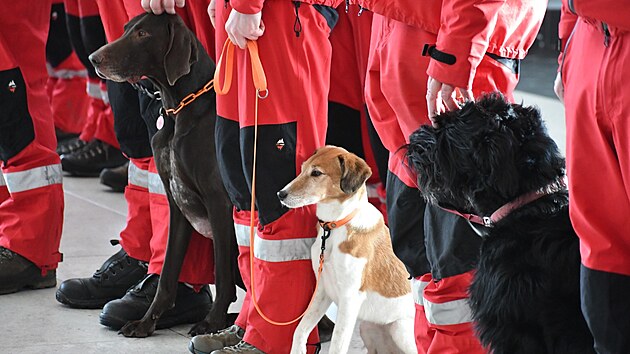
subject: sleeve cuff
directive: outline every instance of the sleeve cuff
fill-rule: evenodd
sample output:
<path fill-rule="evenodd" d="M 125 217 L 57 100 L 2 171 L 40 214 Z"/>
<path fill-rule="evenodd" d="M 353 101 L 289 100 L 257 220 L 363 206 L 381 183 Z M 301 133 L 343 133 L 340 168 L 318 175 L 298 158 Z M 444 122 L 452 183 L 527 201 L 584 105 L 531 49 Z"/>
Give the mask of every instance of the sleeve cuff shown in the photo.
<path fill-rule="evenodd" d="M 238 12 L 244 14 L 255 14 L 261 12 L 263 7 L 264 0 L 231 0 L 230 3 L 231 7 Z"/>

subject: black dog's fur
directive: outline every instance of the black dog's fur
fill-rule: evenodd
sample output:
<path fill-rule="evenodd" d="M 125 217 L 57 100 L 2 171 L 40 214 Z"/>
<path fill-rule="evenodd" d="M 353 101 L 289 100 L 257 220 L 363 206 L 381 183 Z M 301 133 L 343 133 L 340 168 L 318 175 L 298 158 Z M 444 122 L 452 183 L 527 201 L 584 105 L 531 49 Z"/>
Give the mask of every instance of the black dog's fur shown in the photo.
<path fill-rule="evenodd" d="M 170 214 L 168 242 L 165 259 L 156 295 L 148 311 L 141 320 L 128 323 L 120 330 L 125 336 L 146 337 L 154 331 L 157 320 L 165 311 L 174 305 L 178 278 L 194 225 L 199 233 L 214 239 L 214 254 L 217 292 L 213 306 L 206 318 L 191 329 L 190 334 L 198 334 L 216 331 L 228 327 L 227 312 L 230 303 L 236 300 L 236 285 L 243 286 L 237 264 L 238 253 L 232 216 L 232 205 L 222 182 L 216 157 L 214 136 L 216 111 L 215 92 L 206 92 L 179 112 L 176 117 L 164 116 L 164 127 L 151 139 L 157 169 L 165 188 L 169 203 Z M 93 53 L 90 58 L 99 73 L 115 81 L 136 81 L 145 75 L 159 87 L 164 108 L 175 108 L 184 97 L 199 90 L 213 77 L 215 65 L 194 35 L 177 15 L 161 15 L 143 14 L 129 21 L 122 37 Z"/>
<path fill-rule="evenodd" d="M 423 126 L 411 135 L 408 153 L 409 162 L 418 173 L 419 187 L 427 200 L 463 212 L 484 216 L 488 216 L 505 204 L 532 191 L 546 190 L 549 194 L 516 209 L 488 229 L 481 246 L 479 263 L 470 290 L 470 302 L 476 327 L 476 332 L 482 343 L 496 354 L 593 353 L 593 341 L 580 310 L 579 277 L 580 261 L 578 239 L 570 223 L 568 212 L 568 192 L 561 181 L 564 176 L 564 160 L 554 142 L 547 134 L 539 112 L 536 108 L 507 103 L 501 94 L 492 94 L 464 105 L 461 110 L 445 113 L 436 118 L 440 127 Z"/>

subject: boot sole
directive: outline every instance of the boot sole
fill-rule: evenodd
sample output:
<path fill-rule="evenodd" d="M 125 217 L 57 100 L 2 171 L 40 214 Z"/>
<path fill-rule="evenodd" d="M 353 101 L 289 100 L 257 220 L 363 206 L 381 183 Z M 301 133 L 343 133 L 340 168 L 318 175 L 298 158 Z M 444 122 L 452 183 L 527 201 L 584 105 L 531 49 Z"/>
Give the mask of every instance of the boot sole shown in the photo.
<path fill-rule="evenodd" d="M 156 329 L 163 329 L 182 324 L 193 324 L 203 320 L 210 309 L 210 307 L 206 307 L 202 308 L 192 309 L 183 313 L 175 315 L 176 316 L 161 317 L 156 324 Z M 126 323 L 135 320 L 131 319 L 121 318 L 102 313 L 99 316 L 99 320 L 100 324 L 115 330 L 120 330 Z"/>
<path fill-rule="evenodd" d="M 106 303 L 117 298 L 100 299 L 84 300 L 80 300 L 72 299 L 68 297 L 61 291 L 57 290 L 55 296 L 57 301 L 72 308 L 83 309 L 98 309 L 103 308 Z"/>
<path fill-rule="evenodd" d="M 16 286 L 5 288 L 0 288 L 0 295 L 10 294 L 13 293 L 18 292 L 24 289 L 34 289 L 32 290 L 40 289 L 51 288 L 56 286 L 56 278 L 49 279 L 44 279 L 39 281 L 33 282 L 25 281 L 21 283 Z"/>

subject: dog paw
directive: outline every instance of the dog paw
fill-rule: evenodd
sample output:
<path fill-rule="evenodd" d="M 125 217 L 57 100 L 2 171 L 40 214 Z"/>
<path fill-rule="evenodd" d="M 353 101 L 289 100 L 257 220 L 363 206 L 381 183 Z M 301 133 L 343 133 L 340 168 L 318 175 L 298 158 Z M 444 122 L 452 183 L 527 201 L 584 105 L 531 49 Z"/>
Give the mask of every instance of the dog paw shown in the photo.
<path fill-rule="evenodd" d="M 239 313 L 228 313 L 225 321 L 219 320 L 211 320 L 205 319 L 197 323 L 189 330 L 188 335 L 194 336 L 204 334 L 212 334 L 224 329 L 233 325 Z"/>
<path fill-rule="evenodd" d="M 147 324 L 146 322 L 138 321 L 131 321 L 126 324 L 122 327 L 118 333 L 123 335 L 126 337 L 144 338 L 150 336 L 154 332 L 155 328 L 155 324 Z"/>

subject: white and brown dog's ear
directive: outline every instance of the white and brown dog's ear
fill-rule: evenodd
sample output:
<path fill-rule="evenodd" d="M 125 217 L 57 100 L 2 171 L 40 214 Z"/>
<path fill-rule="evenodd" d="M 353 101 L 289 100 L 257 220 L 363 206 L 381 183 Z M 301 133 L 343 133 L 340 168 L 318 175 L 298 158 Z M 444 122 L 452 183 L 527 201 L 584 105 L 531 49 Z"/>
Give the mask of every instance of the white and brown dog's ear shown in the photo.
<path fill-rule="evenodd" d="M 372 173 L 370 168 L 364 160 L 351 153 L 349 153 L 338 156 L 341 171 L 340 186 L 342 191 L 347 194 L 351 194 L 355 192 L 365 183 Z"/>

